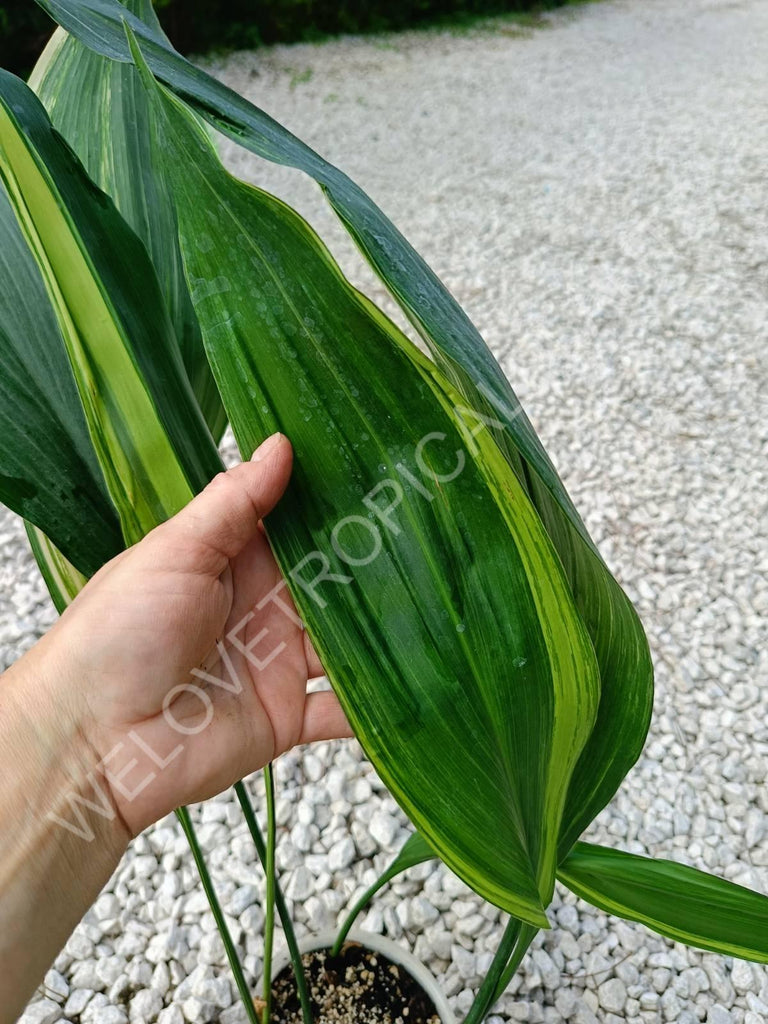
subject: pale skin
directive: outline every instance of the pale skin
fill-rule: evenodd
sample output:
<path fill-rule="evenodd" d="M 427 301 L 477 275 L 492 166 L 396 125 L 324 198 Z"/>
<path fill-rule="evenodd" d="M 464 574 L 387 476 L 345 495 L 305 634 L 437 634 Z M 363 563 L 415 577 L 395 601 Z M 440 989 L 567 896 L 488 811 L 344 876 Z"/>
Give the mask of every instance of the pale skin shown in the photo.
<path fill-rule="evenodd" d="M 323 672 L 283 587 L 277 600 L 263 600 L 282 580 L 260 523 L 283 494 L 291 471 L 292 447 L 283 435 L 274 435 L 259 448 L 251 461 L 220 475 L 185 509 L 100 570 L 46 636 L 0 678 L 0 1000 L 0 1024 L 15 1021 L 61 947 L 109 877 L 133 837 L 177 807 L 210 798 L 297 744 L 351 735 L 336 697 L 329 691 L 307 695 L 307 681 Z M 91 834 L 89 840 L 61 825 L 62 819 Z"/>

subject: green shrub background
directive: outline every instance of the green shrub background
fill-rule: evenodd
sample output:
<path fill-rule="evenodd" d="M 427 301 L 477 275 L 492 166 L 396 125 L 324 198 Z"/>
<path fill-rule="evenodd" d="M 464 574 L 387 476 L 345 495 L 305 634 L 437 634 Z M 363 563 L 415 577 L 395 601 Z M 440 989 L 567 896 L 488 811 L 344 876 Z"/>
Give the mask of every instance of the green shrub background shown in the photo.
<path fill-rule="evenodd" d="M 155 0 L 162 22 L 174 45 L 184 53 L 200 53 L 219 48 L 247 48 L 266 43 L 316 39 L 341 33 L 364 33 L 444 21 L 461 24 L 481 15 L 541 10 L 564 5 L 573 0 L 415 0 Z M 0 0 L 0 66 L 24 76 L 29 72 L 53 28 L 53 24 L 33 0 Z"/>

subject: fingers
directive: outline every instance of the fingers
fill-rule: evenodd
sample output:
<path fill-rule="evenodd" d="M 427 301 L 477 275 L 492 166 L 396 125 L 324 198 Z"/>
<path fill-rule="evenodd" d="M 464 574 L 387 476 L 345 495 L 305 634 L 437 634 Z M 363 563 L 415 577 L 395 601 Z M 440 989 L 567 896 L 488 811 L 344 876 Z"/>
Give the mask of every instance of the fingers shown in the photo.
<path fill-rule="evenodd" d="M 287 485 L 292 465 L 292 450 L 287 438 L 279 433 L 271 436 L 256 450 L 251 460 L 215 477 L 208 486 L 172 519 L 151 533 L 146 540 L 153 553 L 166 562 L 168 553 L 172 554 L 175 571 L 188 571 L 219 576 L 230 560 L 239 554 L 256 534 L 261 518 L 271 511 L 282 495 Z"/>
<path fill-rule="evenodd" d="M 343 738 L 350 738 L 354 735 L 336 696 L 332 691 L 322 691 L 309 694 L 305 702 L 303 723 L 298 745 L 319 741 Z"/>
<path fill-rule="evenodd" d="M 324 675 L 325 671 L 323 666 L 308 635 L 305 630 L 303 636 L 304 650 L 307 666 L 307 676 L 309 680 Z"/>

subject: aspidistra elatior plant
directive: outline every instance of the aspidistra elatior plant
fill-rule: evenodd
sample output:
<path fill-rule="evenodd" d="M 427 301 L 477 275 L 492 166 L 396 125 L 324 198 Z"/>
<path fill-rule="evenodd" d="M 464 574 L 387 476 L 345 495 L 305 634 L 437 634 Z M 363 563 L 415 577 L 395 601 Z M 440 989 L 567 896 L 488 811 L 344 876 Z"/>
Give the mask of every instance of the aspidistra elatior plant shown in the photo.
<path fill-rule="evenodd" d="M 438 856 L 476 891 L 513 916 L 472 1016 L 486 1012 L 546 917 L 556 876 L 594 904 L 687 941 L 754 959 L 767 958 L 765 898 L 703 875 L 723 914 L 753 915 L 755 937 L 738 944 L 729 928 L 696 931 L 693 909 L 673 933 L 666 891 L 696 907 L 700 872 L 652 870 L 653 861 L 574 843 L 614 792 L 643 747 L 651 708 L 652 674 L 646 639 L 631 605 L 603 563 L 504 375 L 461 308 L 394 227 L 356 185 L 262 112 L 171 50 L 146 0 L 39 0 L 71 36 L 58 31 L 31 80 L 49 114 L 25 85 L 4 72 L 0 78 L 0 241 L 16 291 L 0 299 L 0 417 L 25 426 L 0 437 L 0 499 L 28 519 L 35 552 L 60 608 L 107 558 L 179 509 L 221 467 L 214 442 L 228 417 L 244 456 L 277 428 L 294 442 L 296 468 L 289 490 L 269 523 L 269 536 L 294 600 L 361 743 L 387 785 L 421 833 L 419 855 Z M 429 346 L 430 360 L 348 282 L 310 226 L 280 200 L 236 180 L 222 167 L 204 120 L 266 159 L 298 167 L 316 179 L 356 242 Z"/>

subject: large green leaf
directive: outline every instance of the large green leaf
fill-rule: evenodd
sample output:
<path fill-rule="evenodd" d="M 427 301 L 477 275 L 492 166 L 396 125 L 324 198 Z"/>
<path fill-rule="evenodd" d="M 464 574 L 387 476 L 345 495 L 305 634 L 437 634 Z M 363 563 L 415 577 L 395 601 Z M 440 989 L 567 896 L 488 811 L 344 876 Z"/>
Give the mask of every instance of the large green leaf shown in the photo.
<path fill-rule="evenodd" d="M 177 108 L 164 139 L 178 197 L 185 263 L 215 369 L 226 385 L 242 447 L 249 450 L 277 421 L 295 437 L 299 469 L 274 538 L 285 567 L 307 565 L 320 550 L 337 576 L 354 561 L 356 571 L 326 610 L 307 577 L 292 575 L 295 594 L 347 709 L 382 773 L 444 858 L 483 893 L 540 925 L 552 889 L 559 822 L 570 771 L 591 727 L 598 689 L 592 652 L 545 533 L 518 482 L 485 432 L 477 437 L 461 474 L 439 472 L 467 442 L 467 425 L 456 417 L 448 384 L 394 329 L 350 288 L 305 224 L 284 205 L 225 176 L 205 134 Z M 105 196 L 92 186 L 26 86 L 5 74 L 0 79 L 3 178 L 56 312 L 95 444 L 129 541 L 170 513 L 207 479 L 205 456 L 212 449 L 187 385 L 146 254 Z M 394 529 L 380 506 L 367 511 L 388 521 L 376 533 L 383 557 L 369 559 L 370 521 L 354 511 L 382 482 L 381 459 L 414 466 L 398 507 L 407 529 Z M 192 145 L 200 162 L 190 185 L 167 143 Z M 226 261 L 233 223 L 240 226 L 240 262 Z M 201 171 L 206 159 L 219 193 L 214 209 L 209 205 L 210 181 Z M 347 525 L 343 546 L 331 523 Z M 218 273 L 225 264 L 235 285 Z"/>
<path fill-rule="evenodd" d="M 606 803 L 640 753 L 647 731 L 652 707 L 652 667 L 644 632 L 630 603 L 605 566 L 510 385 L 473 325 L 441 282 L 386 217 L 355 183 L 263 112 L 176 53 L 158 33 L 129 15 L 116 0 L 37 0 L 53 17 L 94 50 L 120 61 L 131 60 L 123 29 L 123 20 L 129 22 L 154 73 L 216 127 L 261 157 L 304 170 L 320 184 L 329 200 L 361 250 L 430 345 L 439 362 L 473 408 L 494 418 L 496 441 L 525 486 L 543 520 L 564 565 L 575 600 L 592 639 L 601 673 L 601 701 L 596 725 L 574 773 L 561 833 L 561 857 Z"/>
<path fill-rule="evenodd" d="M 161 162 L 152 145 L 151 109 L 134 67 L 104 58 L 58 28 L 36 66 L 28 82 L 46 107 L 52 122 L 77 153 L 91 179 L 112 198 L 120 213 L 146 246 L 156 270 L 186 368 L 196 396 L 215 439 L 220 439 L 227 421 L 207 360 L 183 273 L 175 223 L 175 210 L 162 174 Z M 161 31 L 150 0 L 126 0 L 126 7 L 157 31 Z"/>
<path fill-rule="evenodd" d="M 674 940 L 704 949 L 768 964 L 768 897 L 726 880 L 669 860 L 647 858 L 579 841 L 558 870 L 558 878 L 577 895 L 604 911 L 626 919 L 641 922 L 651 929 Z"/>
<path fill-rule="evenodd" d="M 0 178 L 0 428 L 0 501 L 33 523 L 44 524 L 61 549 L 85 572 L 93 572 L 122 548 L 120 525 L 95 457 L 59 328 L 34 258 L 28 248 Z"/>
<path fill-rule="evenodd" d="M 279 428 L 292 439 L 297 457 L 288 496 L 270 520 L 270 538 L 301 613 L 356 733 L 393 794 L 446 863 L 485 897 L 540 926 L 552 891 L 559 826 L 570 773 L 592 726 L 599 691 L 593 651 L 571 599 L 559 562 L 525 492 L 484 428 L 467 444 L 470 429 L 453 409 L 460 399 L 441 375 L 388 320 L 350 286 L 311 229 L 284 203 L 231 177 L 223 168 L 207 135 L 173 95 L 156 87 L 158 151 L 164 153 L 177 211 L 186 273 L 211 364 L 242 452 L 249 452 L 267 434 Z M 315 586 L 319 564 L 331 578 Z"/>
<path fill-rule="evenodd" d="M 145 249 L 107 197 L 91 183 L 69 147 L 53 129 L 39 100 L 18 78 L 0 71 L 0 173 L 23 236 L 36 260 L 73 374 L 90 435 L 110 495 L 118 511 L 124 539 L 130 544 L 185 504 L 219 469 L 221 464 L 190 387 L 152 265 Z M 36 524 L 53 540 L 51 523 L 41 520 Z"/>

